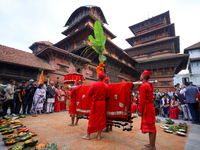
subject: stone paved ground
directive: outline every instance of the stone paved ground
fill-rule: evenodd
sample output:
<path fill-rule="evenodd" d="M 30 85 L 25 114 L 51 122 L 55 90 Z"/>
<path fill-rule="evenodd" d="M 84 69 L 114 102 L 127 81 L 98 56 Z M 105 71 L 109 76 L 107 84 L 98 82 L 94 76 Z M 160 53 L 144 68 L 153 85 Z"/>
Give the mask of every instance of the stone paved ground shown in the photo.
<path fill-rule="evenodd" d="M 136 150 L 140 150 L 148 141 L 148 134 L 142 134 L 140 130 L 140 118 L 134 119 L 133 130 L 129 132 L 127 131 L 122 131 L 122 129 L 114 127 L 112 132 L 108 133 L 102 133 L 102 140 L 98 141 L 96 138 L 96 134 L 91 134 L 91 140 L 83 140 L 82 136 L 86 134 L 87 126 L 87 120 L 81 119 L 78 126 L 70 127 L 68 125 L 70 122 L 70 118 L 67 112 L 61 112 L 59 113 L 55 113 L 47 115 L 47 114 L 40 115 L 37 117 L 28 116 L 25 118 L 20 119 L 26 126 L 31 128 L 30 132 L 35 132 L 39 134 L 32 139 L 38 139 L 39 143 L 43 143 L 54 142 L 58 144 L 59 149 L 65 145 L 72 150 L 102 150 L 100 149 L 107 150 L 130 150 L 128 149 Z M 196 131 L 196 128 L 193 129 L 194 125 L 192 127 L 190 134 L 185 137 L 179 136 L 174 133 L 172 134 L 165 133 L 159 126 L 164 122 L 156 124 L 158 133 L 157 134 L 157 140 L 156 142 L 157 150 L 177 150 L 190 149 L 193 145 L 193 150 L 196 148 L 194 144 L 200 145 L 197 137 L 199 134 L 200 130 Z M 22 145 L 23 143 L 19 141 L 18 145 Z"/>

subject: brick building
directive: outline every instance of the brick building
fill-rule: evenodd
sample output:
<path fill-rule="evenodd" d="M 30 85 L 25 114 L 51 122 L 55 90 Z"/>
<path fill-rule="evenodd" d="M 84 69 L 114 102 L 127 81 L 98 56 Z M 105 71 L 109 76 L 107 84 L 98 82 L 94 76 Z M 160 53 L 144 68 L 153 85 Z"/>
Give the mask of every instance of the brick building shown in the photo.
<path fill-rule="evenodd" d="M 84 55 L 80 55 L 86 47 L 90 47 L 88 36 L 93 35 L 94 21 L 99 20 L 102 24 L 105 36 L 107 37 L 105 54 L 107 58 L 105 70 L 106 76 L 111 78 L 111 82 L 134 81 L 138 80 L 140 75 L 140 71 L 136 67 L 138 63 L 132 58 L 128 55 L 120 48 L 111 41 L 116 36 L 112 33 L 103 25 L 108 23 L 107 22 L 102 11 L 99 7 L 93 6 L 84 6 L 75 10 L 67 21 L 64 27 L 69 27 L 61 33 L 67 36 L 60 41 L 54 44 L 50 42 L 46 41 L 35 42 L 29 47 L 33 52 L 33 54 L 28 53 L 14 49 L 4 46 L 0 46 L 0 50 L 3 54 L 5 51 L 9 53 L 6 58 L 0 58 L 0 61 L 6 70 L 9 63 L 13 67 L 10 71 L 2 74 L 1 75 L 2 80 L 13 78 L 19 80 L 32 78 L 39 81 L 39 68 L 44 68 L 44 75 L 46 79 L 49 74 L 50 76 L 50 80 L 56 81 L 56 78 L 59 77 L 59 83 L 63 85 L 64 76 L 68 73 L 74 71 L 82 74 L 84 78 L 83 84 L 91 84 L 96 81 L 96 68 L 99 62 L 98 59 L 98 54 L 92 52 L 94 51 L 91 47 Z M 30 70 L 32 70 L 30 76 L 28 75 Z M 14 57 L 11 59 L 9 58 Z M 22 68 L 24 69 L 17 69 Z"/>
<path fill-rule="evenodd" d="M 160 89 L 169 88 L 173 89 L 173 76 L 185 68 L 186 68 L 188 56 L 187 54 L 176 54 L 180 52 L 179 47 L 179 37 L 175 35 L 174 24 L 170 23 L 169 11 L 129 27 L 135 36 L 127 39 L 128 42 L 132 47 L 125 50 L 125 51 L 117 46 L 112 41 L 116 36 L 103 25 L 108 23 L 100 7 L 94 6 L 83 6 L 74 11 L 66 22 L 65 27 L 68 27 L 62 33 L 67 37 L 54 44 L 47 41 L 34 42 L 29 48 L 32 50 L 33 54 L 0 45 L 0 52 L 3 57 L 0 57 L 0 65 L 4 67 L 0 67 L 0 74 L 1 80 L 5 80 L 7 81 L 12 78 L 18 81 L 25 80 L 32 78 L 38 81 L 39 79 L 39 68 L 44 68 L 45 81 L 48 75 L 50 75 L 50 80 L 56 81 L 56 77 L 60 77 L 59 84 L 63 84 L 64 76 L 68 73 L 74 71 L 82 74 L 84 79 L 83 84 L 91 84 L 96 81 L 96 68 L 98 65 L 98 53 L 97 55 L 91 47 L 87 52 L 83 54 L 84 49 L 91 46 L 88 38 L 89 34 L 94 36 L 94 22 L 98 20 L 101 22 L 104 32 L 104 34 L 107 38 L 105 46 L 105 49 L 107 60 L 105 64 L 105 72 L 106 76 L 111 78 L 111 82 L 113 83 L 125 81 L 138 81 L 141 72 L 145 69 L 152 70 L 152 79 L 160 81 L 153 86 Z"/>
<path fill-rule="evenodd" d="M 130 38 L 126 39 L 127 41 L 132 47 L 125 50 L 130 56 L 138 62 L 138 69 L 141 71 L 145 69 L 151 70 L 152 74 L 151 79 L 155 79 L 159 82 L 153 86 L 162 90 L 167 88 L 170 90 L 174 90 L 173 79 L 174 75 L 180 72 L 181 70 L 186 68 L 188 59 L 188 54 L 180 54 L 179 41 L 179 36 L 175 36 L 175 28 L 173 23 L 171 23 L 170 18 L 169 11 L 166 12 L 131 26 L 129 28 L 135 36 Z"/>

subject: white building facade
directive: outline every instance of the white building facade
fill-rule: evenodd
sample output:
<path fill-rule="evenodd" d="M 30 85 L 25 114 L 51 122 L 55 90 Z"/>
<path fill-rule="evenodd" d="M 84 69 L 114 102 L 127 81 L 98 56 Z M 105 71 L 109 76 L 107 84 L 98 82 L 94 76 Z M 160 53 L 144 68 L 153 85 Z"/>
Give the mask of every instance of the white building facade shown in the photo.
<path fill-rule="evenodd" d="M 199 42 L 195 44 L 185 49 L 184 48 L 184 53 L 189 54 L 188 66 L 189 72 L 188 74 L 179 74 L 175 75 L 174 80 L 174 85 L 178 84 L 176 83 L 183 84 L 186 82 L 193 82 L 193 84 L 198 86 L 199 88 L 200 86 L 200 42 Z"/>

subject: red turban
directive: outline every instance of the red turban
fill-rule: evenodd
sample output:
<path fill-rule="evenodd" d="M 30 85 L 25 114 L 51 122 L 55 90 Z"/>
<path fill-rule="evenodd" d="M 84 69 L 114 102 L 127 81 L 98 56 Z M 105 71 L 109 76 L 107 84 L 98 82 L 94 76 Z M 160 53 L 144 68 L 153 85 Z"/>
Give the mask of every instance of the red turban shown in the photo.
<path fill-rule="evenodd" d="M 153 71 L 149 71 L 145 70 L 144 71 L 142 74 L 150 77 L 152 72 Z"/>
<path fill-rule="evenodd" d="M 79 84 L 79 81 L 77 80 L 74 82 Z"/>
<path fill-rule="evenodd" d="M 108 77 L 103 80 L 105 81 L 110 81 L 110 78 Z"/>
<path fill-rule="evenodd" d="M 99 77 L 103 79 L 105 78 L 105 75 L 101 70 L 98 74 Z"/>

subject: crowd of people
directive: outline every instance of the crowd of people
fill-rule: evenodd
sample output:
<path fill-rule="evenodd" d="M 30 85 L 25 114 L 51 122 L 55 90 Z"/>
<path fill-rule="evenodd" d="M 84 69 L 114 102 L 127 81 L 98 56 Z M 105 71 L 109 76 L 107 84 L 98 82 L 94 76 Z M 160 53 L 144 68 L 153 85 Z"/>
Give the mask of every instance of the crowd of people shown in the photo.
<path fill-rule="evenodd" d="M 174 91 L 170 92 L 167 89 L 161 93 L 160 94 L 159 89 L 154 90 L 154 99 L 155 115 L 160 115 L 167 118 L 176 119 L 180 116 L 185 120 L 183 121 L 191 121 L 195 124 L 199 124 L 199 111 L 200 105 L 199 107 L 200 97 L 200 87 L 199 89 L 191 82 L 187 82 L 181 86 L 178 83 L 175 87 Z M 139 92 L 135 93 L 132 93 L 132 103 L 131 108 L 132 112 L 136 112 L 138 108 L 139 102 L 139 96 L 140 98 Z"/>
<path fill-rule="evenodd" d="M 30 115 L 33 114 L 37 115 L 39 112 L 39 114 L 46 113 L 48 114 L 54 112 L 58 112 L 62 111 L 69 110 L 70 102 L 69 94 L 71 89 L 68 88 L 68 86 L 60 86 L 52 81 L 51 80 L 49 85 L 47 85 L 47 81 L 44 81 L 44 83 L 38 85 L 34 84 L 34 80 L 30 79 L 28 83 L 25 81 L 21 81 L 21 83 L 17 87 L 15 81 L 16 80 L 10 80 L 10 82 L 4 87 L 1 83 L 0 96 L 0 115 L 3 116 L 7 116 L 8 112 L 8 108 L 10 108 L 10 114 L 13 116 L 17 116 L 22 114 L 26 115 L 26 114 Z"/>

